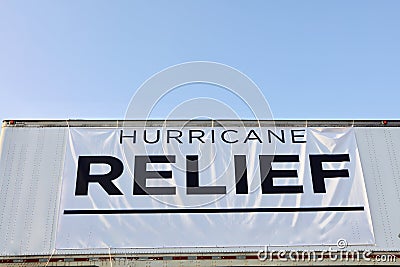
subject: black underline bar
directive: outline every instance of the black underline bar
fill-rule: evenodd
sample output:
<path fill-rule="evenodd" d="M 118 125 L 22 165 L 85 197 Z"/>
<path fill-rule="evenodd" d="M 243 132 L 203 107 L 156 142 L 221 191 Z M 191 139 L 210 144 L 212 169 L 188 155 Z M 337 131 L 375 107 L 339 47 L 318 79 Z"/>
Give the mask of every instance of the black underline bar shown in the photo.
<path fill-rule="evenodd" d="M 311 212 L 337 212 L 360 211 L 364 210 L 364 206 L 350 206 L 348 207 L 292 207 L 270 208 L 202 208 L 172 209 L 94 209 L 72 210 L 64 210 L 64 215 L 96 215 L 119 214 L 180 214 L 178 213 L 186 214 L 190 213 L 197 214 L 222 213 L 276 213 Z"/>

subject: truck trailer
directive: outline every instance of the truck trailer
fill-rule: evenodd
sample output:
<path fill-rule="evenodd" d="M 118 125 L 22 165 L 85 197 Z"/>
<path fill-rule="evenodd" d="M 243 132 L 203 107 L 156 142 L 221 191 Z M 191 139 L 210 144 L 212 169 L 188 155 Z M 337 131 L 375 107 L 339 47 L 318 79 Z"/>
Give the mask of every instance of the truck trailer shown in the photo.
<path fill-rule="evenodd" d="M 0 140 L 0 266 L 243 266 L 288 265 L 395 265 L 400 263 L 400 121 L 362 120 L 78 120 L 3 120 Z"/>

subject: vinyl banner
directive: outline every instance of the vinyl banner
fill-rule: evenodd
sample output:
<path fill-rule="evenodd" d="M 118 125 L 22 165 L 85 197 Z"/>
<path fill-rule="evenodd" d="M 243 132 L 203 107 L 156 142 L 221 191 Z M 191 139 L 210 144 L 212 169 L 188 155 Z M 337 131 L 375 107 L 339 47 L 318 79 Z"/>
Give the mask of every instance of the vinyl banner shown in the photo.
<path fill-rule="evenodd" d="M 374 236 L 362 170 L 355 135 L 353 128 L 231 127 L 152 127 L 112 128 L 70 128 L 66 151 L 56 241 L 56 249 L 119 248 L 218 247 L 335 245 L 339 239 L 345 239 L 351 245 L 361 245 L 374 244 Z"/>

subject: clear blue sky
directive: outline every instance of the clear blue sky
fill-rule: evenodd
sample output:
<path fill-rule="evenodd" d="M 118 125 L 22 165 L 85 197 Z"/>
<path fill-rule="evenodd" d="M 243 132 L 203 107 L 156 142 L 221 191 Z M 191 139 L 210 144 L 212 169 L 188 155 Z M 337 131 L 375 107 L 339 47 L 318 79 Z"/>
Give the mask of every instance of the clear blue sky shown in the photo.
<path fill-rule="evenodd" d="M 150 76 L 167 67 L 183 62 L 199 60 L 220 62 L 232 66 L 249 76 L 262 89 L 276 119 L 290 119 L 389 119 L 400 118 L 400 1 L 340 1 L 238 1 L 116 1 L 86 0 L 34 1 L 0 0 L 0 119 L 97 118 L 123 118 L 130 99 L 138 87 Z M 182 100 L 195 96 L 205 96 L 230 99 L 211 87 L 188 86 L 187 91 L 170 95 L 157 110 L 160 118 Z"/>

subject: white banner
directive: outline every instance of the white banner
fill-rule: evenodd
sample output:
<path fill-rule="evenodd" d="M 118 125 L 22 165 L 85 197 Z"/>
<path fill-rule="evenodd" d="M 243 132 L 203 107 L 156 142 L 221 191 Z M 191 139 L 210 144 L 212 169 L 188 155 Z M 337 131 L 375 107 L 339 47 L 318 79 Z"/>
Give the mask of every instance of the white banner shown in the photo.
<path fill-rule="evenodd" d="M 118 129 L 100 128 L 70 128 L 66 152 L 56 243 L 57 249 L 114 248 L 203 247 L 275 246 L 335 245 L 338 239 L 345 239 L 350 245 L 373 244 L 374 238 L 369 208 L 357 145 L 353 128 L 297 128 L 185 127 L 181 129 L 172 127 L 143 127 Z"/>

